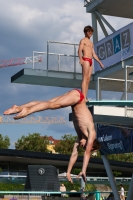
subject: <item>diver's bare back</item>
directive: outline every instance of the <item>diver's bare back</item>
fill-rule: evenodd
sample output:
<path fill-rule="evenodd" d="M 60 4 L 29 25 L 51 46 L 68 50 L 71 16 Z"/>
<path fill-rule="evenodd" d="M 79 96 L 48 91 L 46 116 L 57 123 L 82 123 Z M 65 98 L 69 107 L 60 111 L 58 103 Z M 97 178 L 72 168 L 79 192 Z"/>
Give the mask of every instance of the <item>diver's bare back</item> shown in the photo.
<path fill-rule="evenodd" d="M 85 102 L 80 102 L 82 103 L 76 104 L 76 105 L 72 107 L 73 115 L 73 122 L 76 129 L 80 131 L 79 132 L 83 133 L 88 139 L 88 127 L 91 122 L 92 124 L 92 117 L 90 111 L 88 109 L 88 107 L 87 107 Z"/>
<path fill-rule="evenodd" d="M 92 60 L 93 50 L 93 43 L 87 38 L 83 38 L 82 40 L 84 44 L 83 46 L 82 53 L 83 53 L 83 57 L 87 58 L 91 58 Z"/>

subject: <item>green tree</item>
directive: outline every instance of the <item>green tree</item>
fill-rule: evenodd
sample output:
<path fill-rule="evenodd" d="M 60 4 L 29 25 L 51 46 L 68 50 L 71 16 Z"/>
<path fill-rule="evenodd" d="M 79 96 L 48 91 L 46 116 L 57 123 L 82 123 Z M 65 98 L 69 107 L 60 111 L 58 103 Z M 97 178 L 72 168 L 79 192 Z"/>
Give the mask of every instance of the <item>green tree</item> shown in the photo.
<path fill-rule="evenodd" d="M 80 168 L 73 168 L 72 170 L 72 174 L 78 174 L 83 170 Z"/>
<path fill-rule="evenodd" d="M 65 181 L 60 182 L 65 184 L 64 185 L 66 186 L 66 191 L 77 190 L 75 191 L 79 192 L 81 188 L 81 184 L 80 181 L 74 181 L 74 184 L 70 183 L 72 182 Z M 91 191 L 91 192 L 96 190 L 96 186 L 91 184 L 86 183 L 85 186 L 85 190 L 87 191 Z"/>
<path fill-rule="evenodd" d="M 56 144 L 54 150 L 55 148 L 55 151 L 61 154 L 71 154 L 72 150 L 73 150 L 73 146 L 76 140 L 77 140 L 77 136 L 73 136 L 72 134 L 64 134 L 66 135 L 62 136 L 62 139 Z M 84 150 L 83 149 L 81 146 L 79 149 L 79 155 L 83 155 Z"/>
<path fill-rule="evenodd" d="M 0 134 L 0 148 L 8 149 L 10 145 L 10 140 L 8 136 L 2 136 L 2 134 Z"/>
<path fill-rule="evenodd" d="M 47 146 L 49 143 L 48 137 L 45 135 L 46 136 L 42 136 L 38 133 L 36 133 L 30 134 L 29 132 L 28 136 L 24 136 L 24 134 L 20 139 L 19 138 L 15 144 L 15 148 L 18 150 L 26 150 L 40 152 L 48 152 L 47 147 Z"/>
<path fill-rule="evenodd" d="M 10 183 L 2 182 L 4 183 L 0 183 L 0 191 L 24 191 L 24 185 L 17 183 Z"/>
<path fill-rule="evenodd" d="M 131 153 L 127 153 L 125 154 L 111 154 L 107 156 L 109 158 L 107 159 L 114 160 L 125 162 L 133 162 L 133 154 Z"/>
<path fill-rule="evenodd" d="M 133 153 L 126 153 L 124 154 L 108 154 L 107 157 L 109 160 L 121 161 L 122 162 L 129 162 L 133 163 Z M 100 151 L 97 151 L 97 156 L 94 157 L 98 158 L 102 158 L 101 157 Z"/>
<path fill-rule="evenodd" d="M 113 171 L 113 175 L 116 177 L 121 176 L 122 172 L 117 171 Z"/>

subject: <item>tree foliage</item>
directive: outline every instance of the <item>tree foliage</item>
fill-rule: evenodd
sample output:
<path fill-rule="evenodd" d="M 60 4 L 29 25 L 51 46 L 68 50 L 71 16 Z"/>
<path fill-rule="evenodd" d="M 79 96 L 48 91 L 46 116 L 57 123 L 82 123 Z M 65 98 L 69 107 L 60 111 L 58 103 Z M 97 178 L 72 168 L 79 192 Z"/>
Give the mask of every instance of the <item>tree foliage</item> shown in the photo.
<path fill-rule="evenodd" d="M 127 153 L 123 154 L 111 154 L 107 155 L 107 158 L 110 160 L 118 161 L 125 162 L 129 162 L 133 163 L 133 153 Z M 97 151 L 97 156 L 94 157 L 96 158 L 101 158 L 101 156 L 100 151 Z"/>
<path fill-rule="evenodd" d="M 62 138 L 55 146 L 55 151 L 61 154 L 71 154 L 71 153 L 73 149 L 74 144 L 77 139 L 77 136 L 73 136 L 72 134 L 64 134 L 66 135 L 62 136 Z M 84 150 L 82 150 L 84 149 L 80 147 L 79 150 L 79 155 L 83 155 Z"/>
<path fill-rule="evenodd" d="M 36 133 L 30 134 L 29 132 L 28 136 L 24 136 L 24 134 L 20 139 L 19 138 L 15 144 L 15 148 L 18 150 L 26 150 L 40 152 L 48 152 L 47 147 L 47 146 L 49 143 L 48 137 L 45 135 L 46 136 L 42 136 L 38 133 Z"/>
<path fill-rule="evenodd" d="M 73 183 L 75 184 L 71 184 L 71 182 L 67 181 L 64 181 L 60 183 L 63 183 L 65 185 L 66 189 L 66 191 L 77 190 L 75 191 L 79 192 L 81 188 L 81 184 L 80 181 L 77 181 Z M 85 186 L 85 190 L 88 191 L 95 191 L 96 190 L 96 186 L 95 185 L 86 183 Z"/>
<path fill-rule="evenodd" d="M 6 183 L 2 182 L 4 183 L 0 183 L 0 191 L 24 191 L 24 185 L 17 183 Z"/>
<path fill-rule="evenodd" d="M 117 171 L 113 171 L 113 175 L 116 177 L 117 177 L 122 175 L 122 172 Z"/>
<path fill-rule="evenodd" d="M 2 134 L 0 134 L 0 148 L 8 149 L 10 145 L 10 140 L 8 136 L 2 136 Z"/>
<path fill-rule="evenodd" d="M 107 159 L 113 160 L 125 162 L 133 162 L 133 153 L 126 153 L 124 154 L 111 154 L 107 156 L 109 158 Z"/>
<path fill-rule="evenodd" d="M 83 170 L 80 168 L 73 168 L 71 173 L 73 174 L 77 174 L 77 175 Z"/>

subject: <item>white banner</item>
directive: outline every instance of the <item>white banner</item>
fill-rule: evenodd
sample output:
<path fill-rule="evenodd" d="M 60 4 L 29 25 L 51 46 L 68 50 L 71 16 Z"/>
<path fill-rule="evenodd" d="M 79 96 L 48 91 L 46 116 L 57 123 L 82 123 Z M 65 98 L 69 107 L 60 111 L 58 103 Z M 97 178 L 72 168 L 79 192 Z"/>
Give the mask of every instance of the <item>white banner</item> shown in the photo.
<path fill-rule="evenodd" d="M 105 68 L 115 64 L 131 56 L 133 56 L 133 23 L 130 24 L 120 29 L 114 33 L 96 43 L 94 46 L 95 51 L 101 61 L 104 65 Z M 101 69 L 100 68 L 98 61 L 94 61 L 94 66 L 95 72 Z"/>

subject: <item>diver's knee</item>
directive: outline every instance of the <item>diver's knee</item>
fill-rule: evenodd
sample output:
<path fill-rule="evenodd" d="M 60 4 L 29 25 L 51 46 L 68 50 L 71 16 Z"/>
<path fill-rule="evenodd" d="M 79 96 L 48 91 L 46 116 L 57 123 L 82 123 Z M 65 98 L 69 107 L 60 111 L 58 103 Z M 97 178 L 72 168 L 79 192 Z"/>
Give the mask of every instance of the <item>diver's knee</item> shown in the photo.
<path fill-rule="evenodd" d="M 83 81 L 87 82 L 86 83 L 90 82 L 90 77 L 88 76 L 84 76 Z"/>
<path fill-rule="evenodd" d="M 50 102 L 50 106 L 49 106 L 51 110 L 57 109 L 62 107 L 58 104 L 54 102 Z"/>

